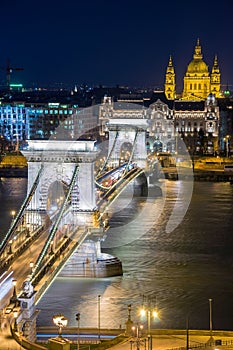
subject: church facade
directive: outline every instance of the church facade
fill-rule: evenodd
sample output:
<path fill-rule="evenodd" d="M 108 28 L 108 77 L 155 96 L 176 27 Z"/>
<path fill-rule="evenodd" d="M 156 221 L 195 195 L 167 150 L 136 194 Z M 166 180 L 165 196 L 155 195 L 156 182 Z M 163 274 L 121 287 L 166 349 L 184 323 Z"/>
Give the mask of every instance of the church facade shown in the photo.
<path fill-rule="evenodd" d="M 185 75 L 183 79 L 183 90 L 179 99 L 176 90 L 176 82 L 175 71 L 172 60 L 172 57 L 170 56 L 168 65 L 166 70 L 165 83 L 165 93 L 168 100 L 173 100 L 178 99 L 190 101 L 195 101 L 206 100 L 209 94 L 213 94 L 217 98 L 221 98 L 221 80 L 220 82 L 221 75 L 218 63 L 217 55 L 215 56 L 211 72 L 209 70 L 208 66 L 203 59 L 202 51 L 199 39 L 198 39 L 195 47 L 192 61 L 188 64 L 187 69 Z"/>

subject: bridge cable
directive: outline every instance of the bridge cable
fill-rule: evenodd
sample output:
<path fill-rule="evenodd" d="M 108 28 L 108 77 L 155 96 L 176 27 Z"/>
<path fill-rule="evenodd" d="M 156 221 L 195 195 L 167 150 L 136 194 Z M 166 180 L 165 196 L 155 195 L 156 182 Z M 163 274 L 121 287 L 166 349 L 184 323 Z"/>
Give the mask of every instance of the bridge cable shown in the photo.
<path fill-rule="evenodd" d="M 31 280 L 37 274 L 40 268 L 41 263 L 49 248 L 50 244 L 54 237 L 57 231 L 59 225 L 61 221 L 70 195 L 73 189 L 77 175 L 78 175 L 79 167 L 80 166 L 76 165 L 69 187 L 69 189 L 60 209 L 56 220 L 52 227 L 48 238 L 44 245 L 44 246 L 35 264 L 35 268 L 32 275 Z"/>
<path fill-rule="evenodd" d="M 115 146 L 117 139 L 119 135 L 119 131 L 116 131 L 116 133 L 115 138 L 110 151 L 108 154 L 108 155 L 105 161 L 103 166 L 101 167 L 97 175 L 97 176 L 103 171 L 106 166 L 111 155 Z"/>
<path fill-rule="evenodd" d="M 36 190 L 42 173 L 44 169 L 44 165 L 42 164 L 40 169 L 33 184 L 29 193 L 25 199 L 18 212 L 9 229 L 6 235 L 2 241 L 0 247 L 0 254 L 2 253 L 4 248 L 5 248 L 8 241 L 11 237 L 15 230 L 24 212 L 32 198 Z"/>
<path fill-rule="evenodd" d="M 130 156 L 124 171 L 122 175 L 123 177 L 128 170 L 129 164 L 131 163 L 134 153 L 136 145 L 136 142 L 138 134 L 138 129 L 135 134 L 135 136 L 132 149 Z"/>

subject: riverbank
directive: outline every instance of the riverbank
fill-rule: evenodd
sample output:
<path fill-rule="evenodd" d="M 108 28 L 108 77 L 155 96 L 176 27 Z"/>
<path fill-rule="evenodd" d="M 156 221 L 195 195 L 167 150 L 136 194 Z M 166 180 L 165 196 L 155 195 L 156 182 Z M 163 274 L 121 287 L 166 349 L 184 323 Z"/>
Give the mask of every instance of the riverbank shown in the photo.
<path fill-rule="evenodd" d="M 171 349 L 187 349 L 187 340 L 189 345 L 189 349 L 200 348 L 198 349 L 216 348 L 216 347 L 232 349 L 233 347 L 233 331 L 213 330 L 210 335 L 210 330 L 189 330 L 187 339 L 187 330 L 167 329 L 151 329 L 152 343 L 152 349 L 160 350 Z M 144 346 L 147 341 L 147 331 L 141 333 L 139 338 L 136 338 L 132 335 L 125 338 L 123 342 L 122 341 L 112 347 L 111 342 L 106 341 L 109 335 L 119 337 L 120 333 L 122 336 L 126 333 L 124 329 L 101 329 L 100 335 L 101 341 L 105 340 L 105 348 L 117 350 L 128 350 L 134 345 L 141 343 Z M 79 340 L 80 344 L 93 344 L 98 344 L 98 340 L 99 330 L 94 328 L 79 328 Z M 37 342 L 42 343 L 46 343 L 50 337 L 56 337 L 58 333 L 57 327 L 39 327 L 37 330 Z M 76 344 L 77 338 L 78 330 L 75 326 L 71 328 L 67 328 L 63 330 L 63 336 Z M 95 346 L 98 350 L 98 345 Z"/>
<path fill-rule="evenodd" d="M 9 166 L 0 166 L 0 178 L 3 177 L 8 178 L 12 178 L 19 177 L 19 178 L 23 177 L 27 177 L 28 175 L 28 169 L 27 167 Z"/>
<path fill-rule="evenodd" d="M 1 156 L 0 167 L 0 177 L 7 177 L 5 178 L 14 177 L 27 177 L 28 173 L 28 167 L 26 159 L 23 155 L 19 153 L 14 153 L 16 154 L 9 154 L 3 155 Z"/>
<path fill-rule="evenodd" d="M 223 170 L 226 164 L 233 164 L 233 159 L 229 158 L 221 157 L 198 157 L 193 160 L 193 177 L 195 181 L 225 182 L 233 183 L 233 170 L 227 173 Z M 10 154 L 1 156 L 0 167 L 0 177 L 4 177 L 8 178 L 13 177 L 28 177 L 28 167 L 26 159 L 20 152 L 15 154 Z M 171 180 L 183 180 L 187 178 L 187 168 L 190 168 L 190 164 L 185 162 L 179 162 L 179 168 L 170 165 L 166 167 L 162 167 L 161 170 L 164 174 L 164 178 Z"/>

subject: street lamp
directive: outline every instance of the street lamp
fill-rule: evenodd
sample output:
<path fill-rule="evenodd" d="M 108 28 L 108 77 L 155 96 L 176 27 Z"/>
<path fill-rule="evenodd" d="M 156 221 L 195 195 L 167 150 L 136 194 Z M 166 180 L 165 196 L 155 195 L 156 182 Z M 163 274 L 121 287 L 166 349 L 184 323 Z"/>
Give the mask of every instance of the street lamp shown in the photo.
<path fill-rule="evenodd" d="M 77 349 L 79 350 L 80 348 L 80 313 L 77 313 L 76 315 L 76 319 L 78 323 L 78 336 Z"/>
<path fill-rule="evenodd" d="M 101 295 L 98 295 L 98 338 L 100 342 L 100 307 Z"/>
<path fill-rule="evenodd" d="M 210 338 L 212 338 L 212 300 L 210 297 L 209 302 L 209 324 L 210 334 Z"/>
<path fill-rule="evenodd" d="M 34 263 L 32 262 L 30 262 L 30 271 L 31 269 L 30 273 L 32 276 L 33 270 Z"/>
<path fill-rule="evenodd" d="M 209 331 L 210 337 L 208 341 L 207 342 L 208 345 L 212 346 L 213 344 L 213 335 L 212 330 L 213 326 L 212 319 L 212 299 L 210 298 L 208 299 L 209 303 Z M 189 312 L 186 316 L 186 350 L 189 350 L 189 324 L 190 314 L 192 314 L 192 312 Z M 201 304 L 197 309 L 199 312 L 200 306 L 201 308 L 203 304 Z"/>
<path fill-rule="evenodd" d="M 148 350 L 152 350 L 152 344 L 151 327 L 151 316 L 154 316 L 152 317 L 156 318 L 158 317 L 158 313 L 157 310 L 151 307 L 151 301 L 152 300 L 148 299 L 148 307 L 145 308 L 144 305 L 140 311 L 141 316 L 147 316 L 148 334 Z M 143 302 L 144 300 L 144 295 L 143 297 Z"/>
<path fill-rule="evenodd" d="M 15 216 L 16 212 L 17 211 L 13 210 L 11 212 L 12 217 L 12 221 L 14 221 Z"/>
<path fill-rule="evenodd" d="M 10 300 L 12 303 L 16 303 L 18 301 L 16 292 L 16 288 L 17 280 L 15 279 L 12 280 L 13 288 L 13 294 Z"/>
<path fill-rule="evenodd" d="M 13 253 L 12 249 L 12 245 L 13 241 L 11 239 L 9 242 L 9 249 L 8 253 L 9 255 Z"/>
<path fill-rule="evenodd" d="M 228 159 L 229 155 L 229 140 L 230 136 L 228 135 L 227 134 L 224 138 L 224 140 L 226 147 L 226 156 Z"/>
<path fill-rule="evenodd" d="M 141 339 L 140 341 L 141 333 L 140 335 L 139 330 L 142 330 L 143 329 L 143 325 L 139 325 L 137 322 L 137 325 L 132 327 L 133 332 L 135 333 L 136 330 L 136 341 L 135 339 L 136 345 L 136 349 L 139 350 L 140 350 L 140 345 Z"/>
<path fill-rule="evenodd" d="M 53 255 L 54 254 L 53 247 L 54 242 L 52 240 L 50 243 L 50 255 Z"/>
<path fill-rule="evenodd" d="M 53 321 L 55 325 L 59 327 L 58 333 L 60 338 L 62 338 L 62 328 L 67 326 L 68 322 L 68 319 L 66 318 L 61 314 L 53 316 Z"/>

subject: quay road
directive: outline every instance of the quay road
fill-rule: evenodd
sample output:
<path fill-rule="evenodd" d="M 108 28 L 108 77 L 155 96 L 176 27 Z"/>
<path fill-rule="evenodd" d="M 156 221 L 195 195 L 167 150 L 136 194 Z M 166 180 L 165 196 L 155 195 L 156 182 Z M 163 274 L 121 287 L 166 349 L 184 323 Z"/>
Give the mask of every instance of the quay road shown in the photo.
<path fill-rule="evenodd" d="M 222 331 L 212 330 L 212 337 L 210 337 L 210 330 L 189 330 L 189 349 L 212 350 L 228 350 L 233 349 L 233 331 Z M 181 330 L 151 329 L 152 341 L 152 350 L 183 350 L 187 349 L 187 337 L 186 330 Z M 1 319 L 0 326 L 0 350 L 18 350 L 23 348 L 12 339 L 9 329 L 9 322 L 13 322 L 13 317 L 6 315 Z M 147 339 L 146 334 L 140 338 L 128 337 L 123 342 L 107 349 L 112 350 L 144 350 L 145 339 Z M 96 343 L 98 342 L 98 329 L 85 328 L 80 328 L 80 348 L 85 345 Z M 38 327 L 37 331 L 39 343 L 44 342 L 50 338 L 58 336 L 58 329 L 54 327 Z M 100 337 L 105 340 L 124 333 L 124 329 L 101 329 Z M 75 327 L 71 328 L 67 328 L 63 329 L 63 337 L 70 339 L 73 343 L 77 343 L 78 335 L 78 329 Z M 138 346 L 140 341 L 140 347 Z"/>
<path fill-rule="evenodd" d="M 215 350 L 213 349 L 224 350 L 226 347 L 228 350 L 233 349 L 233 332 L 229 331 L 220 331 L 212 330 L 212 339 L 210 336 L 210 332 L 206 330 L 189 330 L 189 349 L 200 349 Z M 152 339 L 152 350 L 160 350 L 177 349 L 183 350 L 187 348 L 187 339 L 186 330 L 167 330 L 151 329 Z M 141 340 L 140 349 L 144 350 L 144 339 L 146 339 L 146 335 L 141 338 L 127 337 L 125 341 L 109 348 L 112 350 L 138 350 L 136 345 L 139 345 L 138 340 Z M 89 328 L 80 328 L 80 345 L 91 344 L 98 342 L 98 330 Z M 53 327 L 38 327 L 39 340 L 45 339 L 47 335 L 57 336 L 57 329 Z M 124 334 L 124 329 L 101 329 L 101 335 L 102 339 L 106 339 L 109 336 Z M 63 331 L 63 336 L 73 341 L 73 342 L 77 342 L 77 328 L 65 328 Z"/>

